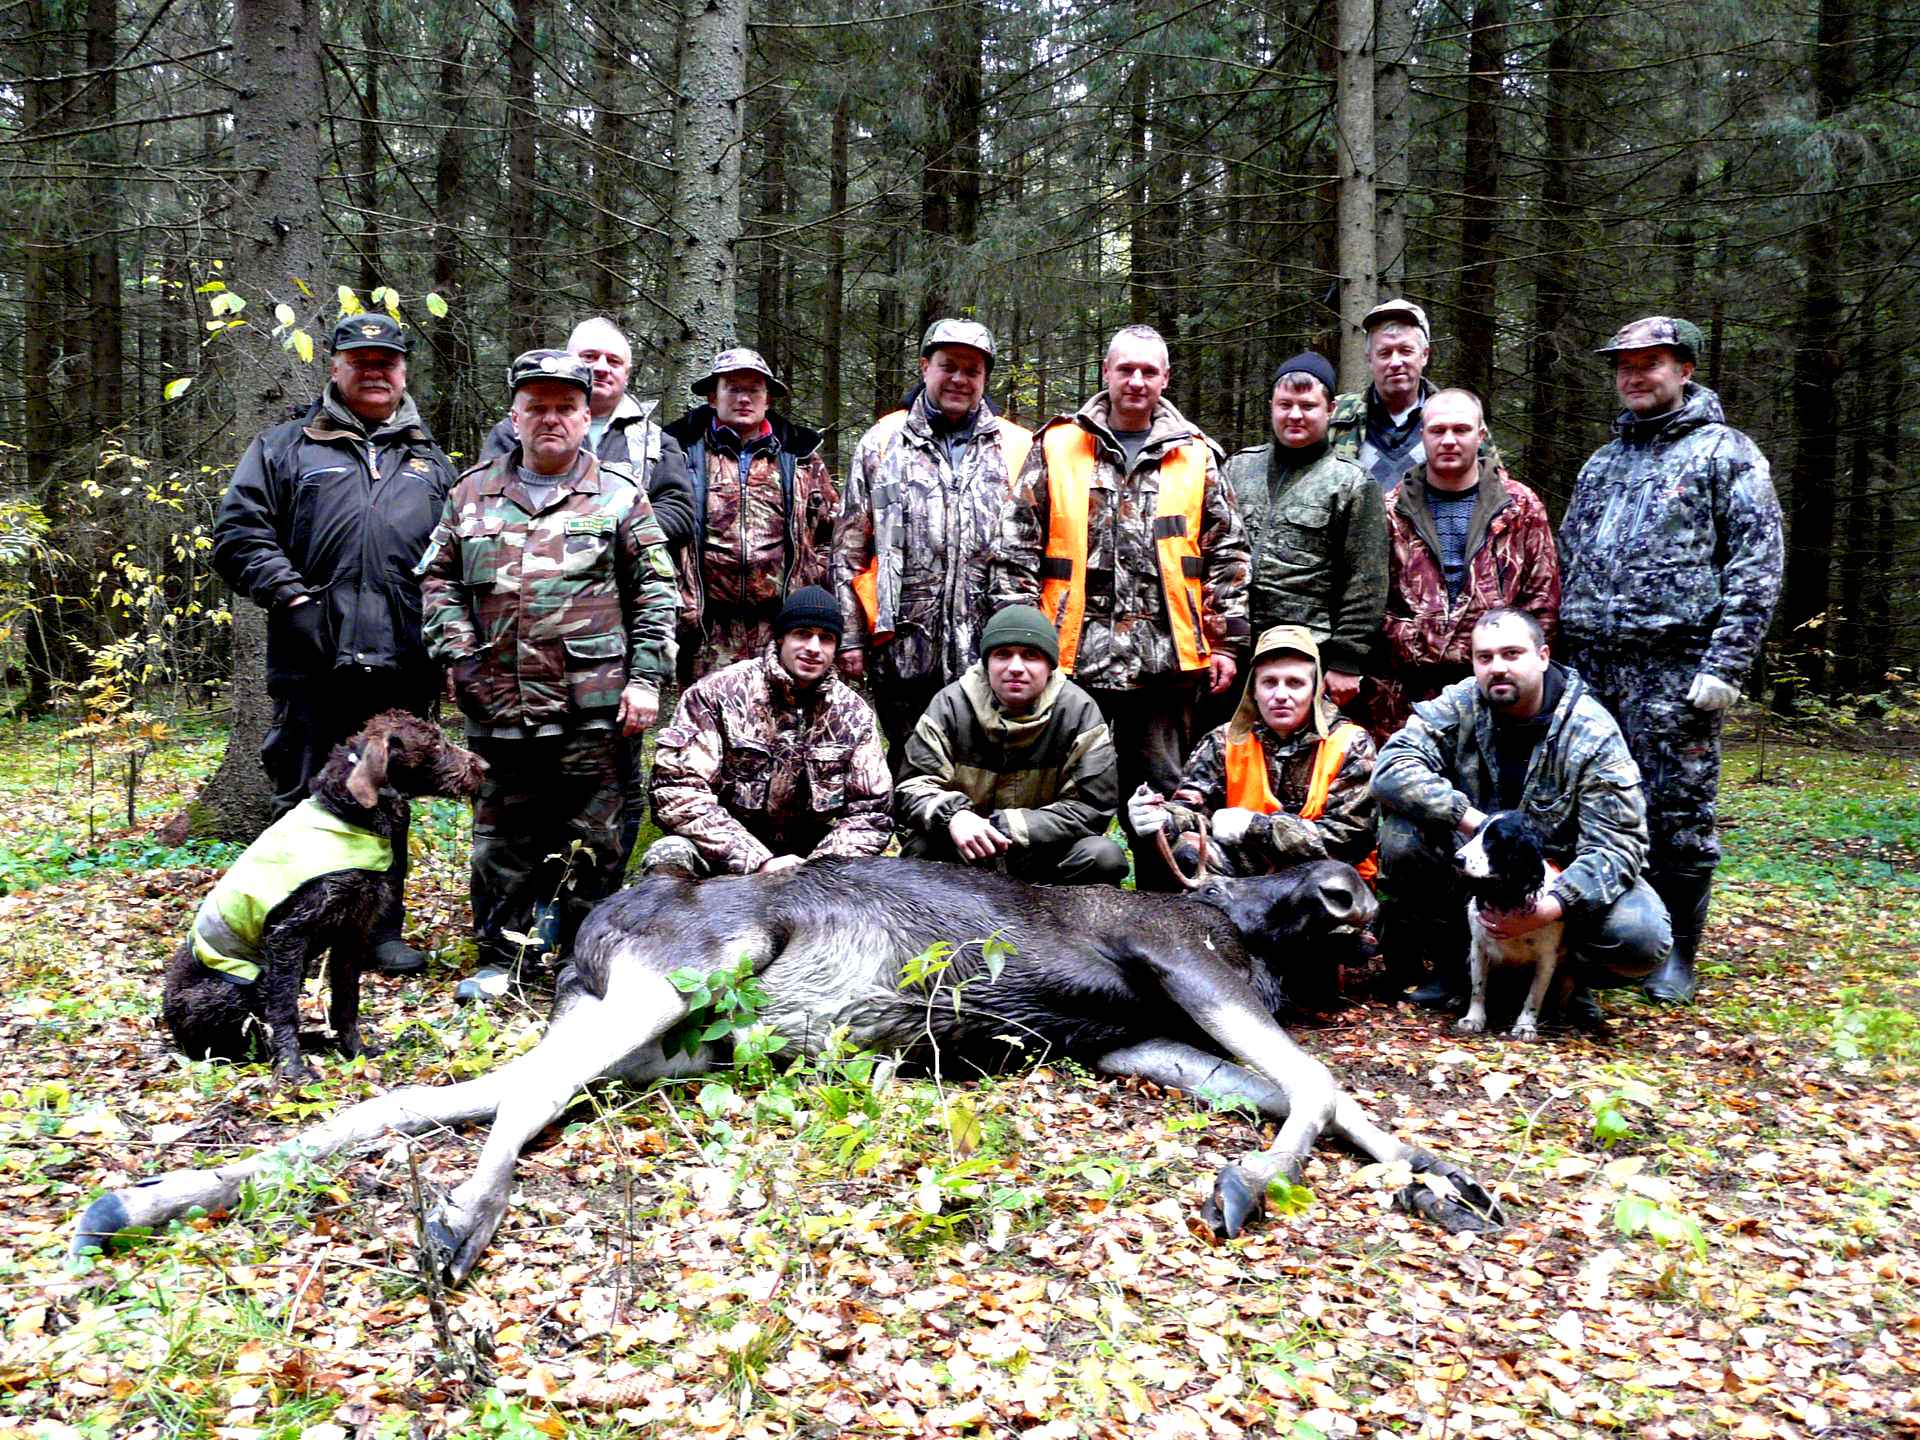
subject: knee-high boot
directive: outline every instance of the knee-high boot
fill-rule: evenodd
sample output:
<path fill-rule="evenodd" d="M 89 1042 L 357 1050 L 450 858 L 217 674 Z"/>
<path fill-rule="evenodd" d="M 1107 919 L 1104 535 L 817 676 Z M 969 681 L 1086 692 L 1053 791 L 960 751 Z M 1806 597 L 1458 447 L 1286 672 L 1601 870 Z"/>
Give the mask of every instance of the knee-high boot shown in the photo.
<path fill-rule="evenodd" d="M 1671 872 L 1647 877 L 1667 906 L 1672 924 L 1672 947 L 1665 961 L 1643 983 L 1643 990 L 1650 998 L 1668 1003 L 1691 1004 L 1697 992 L 1696 963 L 1698 946 L 1709 912 L 1713 874 L 1712 870 Z"/>

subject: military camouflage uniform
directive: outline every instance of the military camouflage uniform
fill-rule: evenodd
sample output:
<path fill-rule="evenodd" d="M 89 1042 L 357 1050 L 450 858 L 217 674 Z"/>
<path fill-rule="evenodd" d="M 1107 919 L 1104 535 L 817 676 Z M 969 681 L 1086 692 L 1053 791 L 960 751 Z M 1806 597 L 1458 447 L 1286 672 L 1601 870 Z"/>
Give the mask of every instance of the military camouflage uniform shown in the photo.
<path fill-rule="evenodd" d="M 1584 464 L 1559 534 L 1563 590 L 1560 613 L 1567 657 L 1618 721 L 1645 781 L 1652 840 L 1650 868 L 1659 873 L 1711 871 L 1721 854 L 1715 824 L 1722 715 L 1693 708 L 1686 697 L 1694 675 L 1704 671 L 1740 687 L 1764 641 L 1780 589 L 1783 558 L 1781 515 L 1765 458 L 1747 436 L 1727 425 L 1715 392 L 1689 381 L 1677 411 L 1642 421 L 1624 412 L 1615 422 L 1615 437 Z"/>
<path fill-rule="evenodd" d="M 659 734 L 650 791 L 654 819 L 667 834 L 650 849 L 643 862 L 649 870 L 664 868 L 703 873 L 751 874 L 776 855 L 859 857 L 880 855 L 891 841 L 891 780 L 873 713 L 864 700 L 831 672 L 811 690 L 799 691 L 770 648 L 764 655 L 709 674 L 682 693 L 673 721 Z"/>
<path fill-rule="evenodd" d="M 1208 838 L 1207 867 L 1216 873 L 1238 876 L 1270 874 L 1310 860 L 1330 858 L 1357 865 L 1373 851 L 1376 831 L 1375 805 L 1370 786 L 1376 754 L 1371 738 L 1357 730 L 1349 742 L 1319 820 L 1300 819 L 1321 739 L 1310 722 L 1285 739 L 1256 719 L 1251 728 L 1265 755 L 1268 785 L 1283 811 L 1256 817 L 1243 840 L 1230 845 Z M 1230 725 L 1220 725 L 1203 737 L 1188 760 L 1183 778 L 1171 797 L 1170 826 L 1175 835 L 1188 836 L 1206 828 L 1211 814 L 1228 806 L 1226 759 Z M 1198 845 L 1191 840 L 1175 840 L 1176 852 L 1189 865 L 1197 858 Z"/>
<path fill-rule="evenodd" d="M 1343 393 L 1335 398 L 1329 429 L 1329 445 L 1336 456 L 1360 466 L 1385 491 L 1393 489 L 1414 467 L 1424 463 L 1424 444 L 1417 439 L 1392 474 L 1382 475 L 1379 456 L 1368 446 L 1367 425 L 1370 410 L 1382 406 L 1376 391 L 1370 383 L 1364 391 Z M 1478 451 L 1483 475 L 1498 472 L 1504 477 L 1504 465 L 1490 434 Z M 1425 402 L 1438 388 L 1423 378 L 1420 383 L 1416 407 L 1406 423 L 1417 428 L 1421 421 Z"/>
<path fill-rule="evenodd" d="M 818 451 L 822 436 L 777 414 L 769 416 L 767 433 L 744 442 L 730 428 L 713 423 L 713 409 L 703 403 L 666 427 L 666 434 L 685 445 L 694 491 L 696 537 L 681 557 L 681 683 L 760 654 L 772 640 L 772 622 L 786 596 L 795 588 L 828 584 L 832 527 L 839 508 L 834 483 Z"/>
<path fill-rule="evenodd" d="M 1123 797 L 1145 782 L 1159 794 L 1171 793 L 1192 743 L 1196 702 L 1205 687 L 1206 672 L 1182 672 L 1169 620 L 1153 530 L 1160 464 L 1172 446 L 1197 439 L 1208 448 L 1201 545 L 1205 566 L 1202 625 L 1204 640 L 1214 650 L 1236 655 L 1248 645 L 1247 597 L 1249 550 L 1232 491 L 1217 474 L 1217 448 L 1164 397 L 1156 407 L 1149 434 L 1130 471 L 1110 427 L 1108 395 L 1103 390 L 1075 414 L 1049 423 L 1081 425 L 1099 444 L 1089 497 L 1085 610 L 1073 678 L 1094 696 L 1112 729 Z M 1051 509 L 1043 442 L 1037 436 L 1004 521 L 989 575 L 990 607 L 1038 603 Z M 1136 879 L 1146 888 L 1172 888 L 1161 861 L 1135 844 Z"/>
<path fill-rule="evenodd" d="M 986 816 L 1013 844 L 996 866 L 1033 883 L 1121 883 L 1127 872 L 1126 854 L 1105 836 L 1118 804 L 1117 764 L 1107 725 L 1091 696 L 1056 668 L 1031 711 L 1016 716 L 1003 709 L 993 694 L 983 662 L 976 662 L 955 682 L 941 689 L 913 730 L 895 797 L 895 810 L 904 839 L 902 853 L 962 863 L 950 835 L 950 822 L 964 809 Z"/>
<path fill-rule="evenodd" d="M 1557 666 L 1563 687 L 1544 736 L 1533 749 L 1518 808 L 1540 829 L 1548 856 L 1564 869 L 1550 892 L 1564 907 L 1570 947 L 1587 969 L 1581 976 L 1591 986 L 1639 981 L 1665 954 L 1671 940 L 1665 908 L 1641 874 L 1649 843 L 1640 774 L 1615 722 L 1577 674 Z M 1415 706 L 1411 719 L 1380 749 L 1372 786 L 1382 812 L 1380 835 L 1382 928 L 1397 946 L 1411 933 L 1425 937 L 1428 953 L 1447 966 L 1461 963 L 1467 943 L 1463 891 L 1453 865 L 1460 821 L 1470 807 L 1490 814 L 1500 807 L 1494 713 L 1470 678 Z"/>
<path fill-rule="evenodd" d="M 1319 458 L 1298 469 L 1274 466 L 1276 442 L 1240 450 L 1225 463 L 1224 477 L 1236 496 L 1252 555 L 1248 614 L 1253 634 L 1282 623 L 1303 625 L 1315 634 L 1326 669 L 1357 674 L 1365 670 L 1377 641 L 1387 589 L 1387 552 L 1380 491 L 1359 468 L 1317 447 Z"/>
<path fill-rule="evenodd" d="M 493 961 L 512 957 L 501 931 L 529 927 L 537 908 L 551 905 L 571 867 L 553 936 L 564 950 L 588 908 L 619 885 L 621 790 L 616 760 L 616 717 L 622 690 L 631 682 L 657 690 L 672 673 L 675 594 L 672 563 L 648 503 L 630 471 L 582 453 L 570 475 L 537 507 L 518 476 L 519 448 L 465 473 L 456 484 L 423 559 L 424 634 L 432 656 L 450 667 L 472 747 L 490 764 L 475 802 L 472 877 L 475 929 Z M 569 860 L 575 839 L 589 847 Z"/>
<path fill-rule="evenodd" d="M 1450 601 L 1422 464 L 1387 495 L 1386 514 L 1391 556 L 1390 581 L 1384 625 L 1390 671 L 1376 684 L 1369 714 L 1374 735 L 1381 741 L 1405 724 L 1415 702 L 1433 698 L 1445 687 L 1472 675 L 1471 634 L 1479 619 L 1494 608 L 1514 608 L 1532 615 L 1541 625 L 1549 645 L 1555 644 L 1561 583 L 1551 525 L 1544 505 L 1531 489 L 1499 473 L 1482 472 L 1467 537 L 1467 569 L 1458 598 Z"/>
<path fill-rule="evenodd" d="M 834 576 L 845 620 L 845 650 L 867 650 L 868 680 L 897 774 L 913 726 L 936 692 L 965 673 L 978 657 L 978 636 L 988 617 L 987 564 L 1012 492 L 1003 435 L 1019 429 L 980 406 L 970 429 L 949 439 L 942 419 L 921 390 L 902 419 L 889 417 L 867 431 L 855 452 L 834 537 Z M 879 630 L 889 637 L 876 645 L 852 582 L 874 559 L 877 544 L 882 558 L 876 573 Z"/>

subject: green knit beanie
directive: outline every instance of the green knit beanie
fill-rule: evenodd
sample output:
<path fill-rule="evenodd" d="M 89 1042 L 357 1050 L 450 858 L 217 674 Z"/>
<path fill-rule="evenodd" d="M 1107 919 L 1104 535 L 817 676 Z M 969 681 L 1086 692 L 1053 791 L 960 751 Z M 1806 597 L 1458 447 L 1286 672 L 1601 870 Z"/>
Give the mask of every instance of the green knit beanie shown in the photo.
<path fill-rule="evenodd" d="M 1057 667 L 1059 663 L 1059 643 L 1055 629 L 1039 609 L 1025 605 L 1013 605 L 1000 610 L 989 619 L 981 634 L 980 653 L 983 659 L 999 647 L 1011 644 L 1029 645 L 1045 654 L 1051 664 Z"/>

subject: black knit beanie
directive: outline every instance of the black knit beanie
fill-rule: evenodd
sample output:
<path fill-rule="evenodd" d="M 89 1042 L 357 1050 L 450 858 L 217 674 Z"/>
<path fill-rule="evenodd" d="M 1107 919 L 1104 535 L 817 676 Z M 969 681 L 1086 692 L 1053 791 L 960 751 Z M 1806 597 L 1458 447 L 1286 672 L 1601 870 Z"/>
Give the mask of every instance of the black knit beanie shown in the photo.
<path fill-rule="evenodd" d="M 839 604 L 828 591 L 818 586 L 807 586 L 791 593 L 778 614 L 774 626 L 775 636 L 781 636 L 798 627 L 813 627 L 830 631 L 838 641 L 844 637 L 844 623 Z"/>
<path fill-rule="evenodd" d="M 1059 662 L 1059 643 L 1055 629 L 1039 609 L 1025 605 L 1013 605 L 1002 609 L 991 617 L 981 632 L 980 653 L 983 658 L 1001 646 L 1012 644 L 1027 645 L 1044 653 L 1055 667 Z"/>
<path fill-rule="evenodd" d="M 1336 373 L 1332 364 L 1324 357 L 1314 352 L 1304 352 L 1284 361 L 1277 367 L 1274 384 L 1277 384 L 1281 376 L 1297 372 L 1307 374 L 1320 381 L 1330 398 L 1337 389 Z"/>

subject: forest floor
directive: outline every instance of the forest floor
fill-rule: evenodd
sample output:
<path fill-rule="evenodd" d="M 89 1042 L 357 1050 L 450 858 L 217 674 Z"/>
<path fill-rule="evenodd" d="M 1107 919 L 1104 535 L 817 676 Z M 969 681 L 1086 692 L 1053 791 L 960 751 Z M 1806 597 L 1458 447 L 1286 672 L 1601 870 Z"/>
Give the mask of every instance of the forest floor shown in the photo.
<path fill-rule="evenodd" d="M 367 1436 L 1492 1436 L 1797 1437 L 1920 1434 L 1920 764 L 1910 757 L 1778 745 L 1729 755 L 1724 803 L 1727 849 L 1697 1008 L 1667 1011 L 1610 991 L 1613 1037 L 1460 1041 L 1431 1013 L 1371 1003 L 1297 1033 L 1390 1125 L 1498 1184 L 1514 1223 L 1498 1235 L 1452 1237 L 1388 1210 L 1393 1178 L 1332 1150 L 1315 1156 L 1295 1205 L 1232 1243 L 1213 1244 L 1195 1214 L 1217 1166 L 1268 1139 L 1242 1116 L 1054 1065 L 970 1086 L 871 1085 L 860 1061 L 583 1098 L 524 1158 L 515 1206 L 480 1268 L 437 1316 L 419 1275 L 408 1148 L 429 1191 L 449 1189 L 473 1164 L 480 1135 L 451 1133 L 284 1176 L 226 1215 L 199 1218 L 102 1260 L 64 1260 L 70 1221 L 103 1185 L 234 1156 L 388 1084 L 465 1077 L 533 1043 L 538 1003 L 457 1008 L 450 990 L 466 959 L 466 815 L 435 801 L 418 818 L 411 915 L 436 964 L 417 980 L 368 979 L 366 1011 L 389 1052 L 376 1061 L 325 1061 L 322 1083 L 278 1093 L 262 1068 L 186 1063 L 157 1029 L 160 969 L 226 855 L 218 849 L 161 850 L 145 837 L 218 757 L 220 732 L 188 726 L 147 766 L 134 830 L 103 818 L 125 799 L 54 727 L 8 731 L 0 764 L 0 1435 L 338 1440 Z"/>

